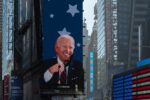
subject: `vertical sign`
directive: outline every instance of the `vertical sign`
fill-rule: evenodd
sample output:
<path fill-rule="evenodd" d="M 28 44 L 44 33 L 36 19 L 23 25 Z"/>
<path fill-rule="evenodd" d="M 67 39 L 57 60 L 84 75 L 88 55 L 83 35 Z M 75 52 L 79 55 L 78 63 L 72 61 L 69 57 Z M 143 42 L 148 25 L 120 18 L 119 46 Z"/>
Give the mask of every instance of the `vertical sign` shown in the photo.
<path fill-rule="evenodd" d="M 117 15 L 117 0 L 112 0 L 112 26 L 113 40 L 113 50 L 114 54 L 113 58 L 114 56 L 114 61 L 117 61 L 118 59 L 118 33 L 117 28 L 118 24 L 117 26 L 118 22 Z"/>
<path fill-rule="evenodd" d="M 84 88 L 84 76 L 83 63 L 82 65 L 83 59 L 82 41 L 83 35 L 83 25 L 82 21 L 83 15 L 83 10 L 82 6 L 83 0 L 42 0 L 42 51 L 42 59 L 44 63 L 44 66 L 41 72 L 42 73 L 41 78 L 41 84 L 40 82 L 41 89 L 45 92 L 44 90 L 52 91 L 54 89 L 58 89 L 62 91 L 59 91 L 64 93 L 64 87 L 66 92 L 67 90 L 75 92 L 73 91 L 75 90 L 83 92 Z M 73 37 L 75 41 L 74 45 L 73 47 L 72 43 L 63 42 L 64 40 L 60 41 L 63 43 L 58 42 L 62 45 L 56 46 L 55 45 L 56 41 L 60 36 L 64 36 L 71 35 L 67 37 L 73 38 L 71 37 Z M 58 64 L 60 65 L 58 71 L 55 71 L 51 77 L 49 73 L 46 72 L 48 72 L 48 68 L 53 67 L 59 67 L 54 65 L 54 64 Z M 61 68 L 63 68 L 62 64 L 68 68 L 67 73 L 67 77 L 62 78 L 61 74 L 62 72 Z M 67 85 L 68 87 L 64 86 L 60 86 L 63 85 Z M 69 57 L 66 60 L 65 57 Z M 63 83 L 62 80 L 66 80 Z M 50 92 L 54 94 L 56 93 L 54 92 Z M 51 84 L 51 86 L 48 85 Z"/>
<path fill-rule="evenodd" d="M 94 90 L 94 53 L 92 52 L 90 52 L 90 92 L 93 92 Z"/>
<path fill-rule="evenodd" d="M 4 76 L 4 98 L 2 99 L 6 100 L 9 100 L 9 88 L 10 76 L 9 74 L 8 74 Z"/>
<path fill-rule="evenodd" d="M 23 83 L 22 79 L 18 76 L 16 75 L 12 75 L 11 78 L 11 100 L 23 100 Z"/>

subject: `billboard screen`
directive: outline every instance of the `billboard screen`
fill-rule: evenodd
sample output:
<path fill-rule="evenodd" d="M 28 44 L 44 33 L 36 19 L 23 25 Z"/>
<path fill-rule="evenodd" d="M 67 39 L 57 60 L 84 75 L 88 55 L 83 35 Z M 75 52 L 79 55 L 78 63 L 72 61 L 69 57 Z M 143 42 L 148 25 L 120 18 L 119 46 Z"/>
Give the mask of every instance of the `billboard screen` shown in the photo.
<path fill-rule="evenodd" d="M 82 6 L 83 0 L 69 1 L 71 0 L 43 0 L 42 3 L 42 53 L 43 65 L 41 71 L 40 88 L 43 93 L 55 94 L 59 93 L 59 94 L 63 93 L 65 94 L 66 92 L 63 91 L 67 91 L 67 94 L 68 93 L 72 93 L 76 91 L 82 91 L 83 93 L 84 85 L 84 74 L 82 62 L 82 55 L 83 57 L 82 50 L 82 14 L 83 9 Z"/>
<path fill-rule="evenodd" d="M 113 100 L 130 100 L 145 99 L 143 100 L 148 99 L 150 99 L 150 67 L 145 67 L 147 68 L 142 68 L 129 71 L 128 72 L 116 75 L 113 78 L 113 89 L 112 87 L 113 93 L 112 91 Z"/>

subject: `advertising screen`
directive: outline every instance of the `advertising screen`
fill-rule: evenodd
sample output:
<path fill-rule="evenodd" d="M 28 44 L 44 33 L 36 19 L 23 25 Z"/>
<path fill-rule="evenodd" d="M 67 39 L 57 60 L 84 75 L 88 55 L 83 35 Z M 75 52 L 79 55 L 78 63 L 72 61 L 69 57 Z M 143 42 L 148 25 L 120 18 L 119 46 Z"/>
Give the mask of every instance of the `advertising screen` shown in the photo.
<path fill-rule="evenodd" d="M 42 57 L 43 63 L 41 71 L 40 87 L 41 93 L 46 94 L 54 94 L 52 95 L 59 94 L 72 94 L 78 91 L 83 92 L 84 90 L 84 72 L 82 62 L 82 55 L 83 57 L 82 50 L 82 16 L 83 10 L 82 5 L 83 1 L 81 0 L 51 0 L 43 0 L 42 3 L 42 53 Z"/>
<path fill-rule="evenodd" d="M 147 68 L 134 69 L 136 70 L 128 71 L 128 72 L 116 75 L 113 78 L 113 88 L 112 86 L 113 93 L 112 91 L 113 100 L 136 100 L 138 99 L 143 100 L 148 99 L 146 100 L 150 99 L 150 67 L 145 67 Z"/>

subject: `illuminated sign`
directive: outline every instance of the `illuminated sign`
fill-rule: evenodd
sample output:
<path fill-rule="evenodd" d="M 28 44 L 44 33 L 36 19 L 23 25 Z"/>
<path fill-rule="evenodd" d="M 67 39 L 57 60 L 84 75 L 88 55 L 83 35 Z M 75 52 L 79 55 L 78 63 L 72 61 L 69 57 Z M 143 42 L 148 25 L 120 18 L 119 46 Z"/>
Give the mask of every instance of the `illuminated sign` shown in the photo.
<path fill-rule="evenodd" d="M 4 100 L 9 100 L 9 96 L 10 88 L 9 90 L 10 86 L 9 84 L 10 80 L 10 75 L 8 74 L 4 76 Z"/>
<path fill-rule="evenodd" d="M 16 75 L 12 75 L 11 78 L 11 100 L 22 100 L 23 98 L 23 83 L 22 78 Z"/>
<path fill-rule="evenodd" d="M 68 94 L 72 93 L 83 92 L 84 88 L 84 74 L 82 60 L 83 56 L 82 43 L 82 39 L 83 37 L 82 32 L 83 27 L 82 23 L 82 19 L 83 11 L 82 6 L 83 0 L 76 1 L 66 0 L 42 0 L 42 52 L 42 58 L 44 65 L 41 71 L 41 81 L 40 86 L 42 95 L 53 94 L 55 95 L 59 93 Z M 47 70 L 52 68 L 56 69 L 53 67 L 57 67 L 58 69 L 57 71 L 51 70 Z"/>
<path fill-rule="evenodd" d="M 149 58 L 142 60 L 137 63 L 137 67 L 140 67 L 145 65 L 150 64 L 150 58 Z"/>
<path fill-rule="evenodd" d="M 113 81 L 113 86 L 112 90 L 113 90 L 112 92 L 113 100 L 129 100 L 146 99 L 150 99 L 150 67 L 146 68 L 130 71 L 132 72 L 128 72 L 124 74 L 119 74 L 114 76 Z"/>
<path fill-rule="evenodd" d="M 92 52 L 90 52 L 90 92 L 93 92 L 94 90 L 94 53 Z"/>
<path fill-rule="evenodd" d="M 118 25 L 117 22 L 118 24 L 117 13 L 117 0 L 112 0 L 112 25 L 113 39 L 113 50 L 114 56 L 113 54 L 114 61 L 117 61 L 118 59 L 118 33 L 117 29 Z"/>

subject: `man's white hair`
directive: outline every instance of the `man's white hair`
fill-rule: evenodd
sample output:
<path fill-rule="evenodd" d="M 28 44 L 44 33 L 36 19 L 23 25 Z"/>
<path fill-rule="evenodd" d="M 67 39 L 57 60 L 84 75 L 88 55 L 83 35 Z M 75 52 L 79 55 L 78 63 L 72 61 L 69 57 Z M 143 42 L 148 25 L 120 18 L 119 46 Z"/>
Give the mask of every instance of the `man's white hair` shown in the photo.
<path fill-rule="evenodd" d="M 56 43 L 57 44 L 59 44 L 59 41 L 63 38 L 65 38 L 71 40 L 73 44 L 74 47 L 75 45 L 75 41 L 73 37 L 69 35 L 65 34 L 66 35 L 61 35 L 57 38 Z"/>

